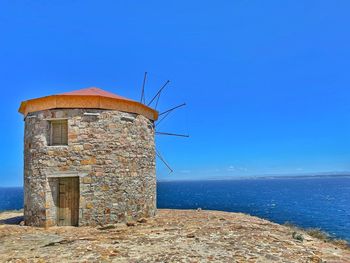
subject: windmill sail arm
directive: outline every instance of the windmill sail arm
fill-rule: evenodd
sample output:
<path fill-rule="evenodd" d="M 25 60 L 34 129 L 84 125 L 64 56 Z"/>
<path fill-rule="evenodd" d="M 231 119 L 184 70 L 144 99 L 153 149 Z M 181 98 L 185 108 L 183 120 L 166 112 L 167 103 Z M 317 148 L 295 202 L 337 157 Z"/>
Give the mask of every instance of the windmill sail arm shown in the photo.
<path fill-rule="evenodd" d="M 156 151 L 156 154 L 159 158 L 169 170 L 171 174 L 173 171 L 173 170 L 170 166 L 164 159 L 158 151 L 156 149 L 155 153 Z"/>
<path fill-rule="evenodd" d="M 180 134 L 173 133 L 163 132 L 156 132 L 158 131 L 154 132 L 159 135 L 164 135 L 173 136 L 184 137 L 188 138 L 189 136 L 190 135 Z"/>
<path fill-rule="evenodd" d="M 140 103 L 145 103 L 145 91 L 144 93 L 145 89 L 145 86 L 147 78 L 147 72 L 145 72 L 144 75 L 143 83 L 142 88 Z"/>
<path fill-rule="evenodd" d="M 162 116 L 162 117 L 156 124 L 157 127 L 170 113 L 176 109 L 177 109 L 186 105 L 186 103 L 182 103 L 184 104 L 181 104 L 165 111 L 159 114 L 158 116 Z M 165 115 L 163 116 L 161 115 Z"/>
<path fill-rule="evenodd" d="M 168 79 L 166 82 L 159 90 L 156 94 L 151 100 L 148 104 L 148 106 L 150 106 L 154 100 L 155 99 L 160 96 L 160 95 L 162 91 L 167 85 L 170 81 Z M 157 103 L 158 105 L 158 102 Z"/>
<path fill-rule="evenodd" d="M 169 109 L 159 114 L 159 116 L 163 115 L 176 109 L 182 107 L 186 105 L 186 103 L 183 103 L 179 105 Z"/>

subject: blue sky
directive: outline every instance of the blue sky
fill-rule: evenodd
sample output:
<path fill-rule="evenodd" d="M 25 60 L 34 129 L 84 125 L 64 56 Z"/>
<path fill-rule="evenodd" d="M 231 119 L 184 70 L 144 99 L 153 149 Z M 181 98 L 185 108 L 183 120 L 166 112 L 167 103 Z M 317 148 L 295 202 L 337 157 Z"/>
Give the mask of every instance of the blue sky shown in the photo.
<path fill-rule="evenodd" d="M 23 118 L 17 111 L 22 100 L 94 86 L 134 99 L 139 99 L 144 70 L 150 72 L 145 95 L 149 99 L 167 78 L 171 83 L 162 98 L 158 109 L 162 110 L 186 101 L 189 106 L 176 112 L 159 126 L 159 130 L 191 134 L 191 138 L 157 137 L 157 147 L 176 172 L 170 175 L 159 161 L 157 175 L 159 179 L 210 178 L 251 175 L 308 173 L 350 170 L 350 73 L 350 30 L 349 1 L 104 1 L 0 1 L 0 69 L 2 102 L 0 106 L 2 119 L 0 123 L 0 186 L 22 185 L 23 159 Z"/>

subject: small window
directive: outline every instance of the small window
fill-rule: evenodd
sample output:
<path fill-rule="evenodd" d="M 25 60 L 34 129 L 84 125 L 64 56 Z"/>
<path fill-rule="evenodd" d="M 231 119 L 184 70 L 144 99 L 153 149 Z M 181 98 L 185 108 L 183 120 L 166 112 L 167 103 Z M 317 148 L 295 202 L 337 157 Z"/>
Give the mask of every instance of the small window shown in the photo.
<path fill-rule="evenodd" d="M 50 144 L 51 146 L 60 145 L 68 145 L 68 121 L 66 120 L 52 120 L 54 121 L 50 121 Z"/>

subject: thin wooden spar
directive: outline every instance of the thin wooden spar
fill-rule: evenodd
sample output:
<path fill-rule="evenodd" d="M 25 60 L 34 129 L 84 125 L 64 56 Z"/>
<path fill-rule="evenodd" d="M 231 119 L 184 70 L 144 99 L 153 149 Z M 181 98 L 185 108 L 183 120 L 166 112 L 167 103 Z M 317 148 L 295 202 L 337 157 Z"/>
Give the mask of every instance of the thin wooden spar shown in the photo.
<path fill-rule="evenodd" d="M 145 103 L 145 91 L 144 93 L 145 87 L 147 76 L 147 72 L 145 72 L 144 75 L 143 83 L 142 88 L 140 103 L 146 104 Z"/>
<path fill-rule="evenodd" d="M 171 174 L 173 171 L 173 170 L 170 166 L 164 159 L 157 150 L 156 148 L 156 154 L 159 158 L 166 166 L 170 171 Z"/>
<path fill-rule="evenodd" d="M 164 132 L 156 132 L 158 131 L 154 132 L 159 135 L 163 135 L 174 136 L 183 137 L 187 137 L 188 139 L 189 135 L 179 134 Z"/>
<path fill-rule="evenodd" d="M 167 80 L 164 85 L 163 85 L 152 99 L 148 104 L 147 106 L 150 106 L 156 97 L 157 99 L 156 105 L 155 109 L 157 107 L 159 98 L 161 93 L 165 87 L 166 87 L 168 83 L 171 83 L 169 82 L 171 81 Z"/>

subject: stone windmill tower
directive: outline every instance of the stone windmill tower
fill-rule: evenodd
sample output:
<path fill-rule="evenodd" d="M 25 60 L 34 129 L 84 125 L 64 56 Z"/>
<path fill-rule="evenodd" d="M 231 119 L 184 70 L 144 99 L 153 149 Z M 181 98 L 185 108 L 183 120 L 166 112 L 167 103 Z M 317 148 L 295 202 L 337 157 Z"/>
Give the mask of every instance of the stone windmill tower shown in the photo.
<path fill-rule="evenodd" d="M 95 88 L 89 88 L 76 91 L 34 99 L 22 102 L 19 111 L 25 118 L 24 159 L 24 219 L 26 225 L 41 226 L 66 225 L 92 225 L 112 223 L 153 216 L 156 210 L 155 141 L 154 121 L 159 117 L 157 111 L 141 103 Z"/>

